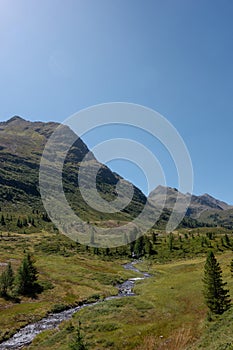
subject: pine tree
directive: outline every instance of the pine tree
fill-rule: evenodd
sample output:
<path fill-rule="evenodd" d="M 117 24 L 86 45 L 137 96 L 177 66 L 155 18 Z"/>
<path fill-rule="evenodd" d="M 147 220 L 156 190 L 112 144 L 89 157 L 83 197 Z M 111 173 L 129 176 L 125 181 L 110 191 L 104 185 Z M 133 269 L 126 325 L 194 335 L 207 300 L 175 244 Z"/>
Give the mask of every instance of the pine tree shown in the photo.
<path fill-rule="evenodd" d="M 153 244 L 155 244 L 157 240 L 157 234 L 154 232 L 152 232 L 152 240 Z"/>
<path fill-rule="evenodd" d="M 37 275 L 38 273 L 36 268 L 34 264 L 34 260 L 30 254 L 27 254 L 24 258 L 18 270 L 18 273 L 16 278 L 17 284 L 17 290 L 19 294 L 24 295 L 29 295 L 34 293 L 35 288 L 37 279 Z"/>
<path fill-rule="evenodd" d="M 134 252 L 138 258 L 139 257 L 142 256 L 144 252 L 144 238 L 145 237 L 141 236 L 136 240 L 134 248 Z"/>
<path fill-rule="evenodd" d="M 145 253 L 149 256 L 152 254 L 153 250 L 151 242 L 149 238 L 145 236 L 144 243 L 144 247 Z"/>
<path fill-rule="evenodd" d="M 169 248 L 170 252 L 172 252 L 173 248 L 174 237 L 172 233 L 170 233 L 169 236 Z"/>
<path fill-rule="evenodd" d="M 0 293 L 2 296 L 6 296 L 8 293 L 11 288 L 12 290 L 12 288 L 14 281 L 14 273 L 10 262 L 9 262 L 6 269 L 3 272 L 0 277 Z"/>
<path fill-rule="evenodd" d="M 22 228 L 22 223 L 19 217 L 17 220 L 17 227 Z"/>
<path fill-rule="evenodd" d="M 210 251 L 207 256 L 207 257 L 204 269 L 204 276 L 203 280 L 204 284 L 204 290 L 203 292 L 205 299 L 206 304 L 209 308 L 212 313 L 217 314 L 221 314 L 227 310 L 230 306 L 229 291 L 223 287 L 227 284 L 222 281 L 222 272 L 221 268 L 214 255 L 212 251 Z"/>
<path fill-rule="evenodd" d="M 14 281 L 14 274 L 11 263 L 9 262 L 7 266 L 6 271 L 7 278 L 8 288 L 12 288 Z"/>
<path fill-rule="evenodd" d="M 4 216 L 2 213 L 1 218 L 1 225 L 4 226 L 6 225 Z"/>
<path fill-rule="evenodd" d="M 28 223 L 27 218 L 23 218 L 22 226 L 28 226 Z"/>
<path fill-rule="evenodd" d="M 105 251 L 105 255 L 108 256 L 110 254 L 110 250 L 109 247 L 106 247 Z"/>
<path fill-rule="evenodd" d="M 7 283 L 7 278 L 6 271 L 3 271 L 0 277 L 0 295 L 4 297 L 7 295 L 8 284 Z"/>
<path fill-rule="evenodd" d="M 79 320 L 79 324 L 76 330 L 76 334 L 74 339 L 70 345 L 69 345 L 71 350 L 87 350 L 87 347 L 85 343 L 84 342 L 83 337 L 81 333 L 81 323 Z"/>

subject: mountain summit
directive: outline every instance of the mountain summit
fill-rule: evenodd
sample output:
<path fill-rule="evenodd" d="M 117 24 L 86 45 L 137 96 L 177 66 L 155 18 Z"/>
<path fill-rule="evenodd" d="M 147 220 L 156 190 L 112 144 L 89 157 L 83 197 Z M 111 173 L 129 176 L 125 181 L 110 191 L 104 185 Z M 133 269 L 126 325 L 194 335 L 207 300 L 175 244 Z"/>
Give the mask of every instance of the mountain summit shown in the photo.
<path fill-rule="evenodd" d="M 82 198 L 78 184 L 78 178 L 79 164 L 88 153 L 88 159 L 90 172 L 87 173 L 84 186 L 88 189 L 91 176 L 97 169 L 96 186 L 98 192 L 101 197 L 110 202 L 117 198 L 116 185 L 120 179 L 126 184 L 126 193 L 128 186 L 131 191 L 132 185 L 113 172 L 106 166 L 98 162 L 83 141 L 74 134 L 73 131 L 66 126 L 53 122 L 30 122 L 18 116 L 14 116 L 7 121 L 0 123 L 0 205 L 14 211 L 25 211 L 37 208 L 43 208 L 40 196 L 39 181 L 39 170 L 42 153 L 49 138 L 58 126 L 62 127 L 71 138 L 76 139 L 66 156 L 63 169 L 63 186 L 65 194 L 72 208 L 88 220 L 100 219 L 101 213 L 91 208 Z M 131 218 L 131 216 L 137 215 L 143 208 L 146 201 L 144 194 L 137 188 L 133 185 L 133 197 L 130 203 L 123 211 L 123 213 L 116 214 L 116 220 Z M 106 214 L 105 219 L 114 219 L 114 215 Z M 62 140 L 58 139 L 57 143 L 59 147 L 62 146 Z"/>
<path fill-rule="evenodd" d="M 141 213 L 147 202 L 150 208 L 149 217 L 153 219 L 161 209 L 163 200 L 166 195 L 165 208 L 160 220 L 166 223 L 173 208 L 178 194 L 181 201 L 191 197 L 191 202 L 187 211 L 186 216 L 206 222 L 217 224 L 231 225 L 233 207 L 207 194 L 199 196 L 181 193 L 175 188 L 159 186 L 149 194 L 148 200 L 140 190 L 99 162 L 89 150 L 83 141 L 79 138 L 66 126 L 53 122 L 30 122 L 17 115 L 6 121 L 0 123 L 0 206 L 7 212 L 28 213 L 36 209 L 44 211 L 40 195 L 39 180 L 39 171 L 42 154 L 50 137 L 59 126 L 65 129 L 71 139 L 76 139 L 66 156 L 62 172 L 63 189 L 68 202 L 75 212 L 86 221 L 91 221 L 96 223 L 112 221 L 112 223 L 130 221 Z M 84 179 L 83 186 L 91 199 L 93 193 L 90 184 L 93 179 L 93 174 L 96 174 L 96 189 L 100 196 L 108 202 L 112 202 L 119 198 L 117 190 L 117 185 L 120 179 L 125 185 L 125 196 L 131 198 L 131 189 L 133 189 L 133 196 L 129 204 L 119 212 L 113 213 L 93 209 L 83 198 L 79 188 L 78 177 L 80 164 L 87 154 L 89 167 Z M 59 149 L 63 147 L 62 140 L 58 138 L 57 143 Z M 55 155 L 48 154 L 48 159 Z"/>
<path fill-rule="evenodd" d="M 232 206 L 205 193 L 205 194 L 199 196 L 191 195 L 191 201 L 189 207 L 187 211 L 187 215 L 192 217 L 197 218 L 205 211 L 210 210 L 221 210 L 219 211 L 225 210 L 232 209 Z M 167 187 L 160 185 L 153 190 L 149 195 L 148 200 L 152 200 L 158 204 L 158 205 L 162 205 L 165 196 L 166 196 L 165 207 L 168 209 L 172 209 L 176 201 L 178 194 L 180 198 L 186 200 L 187 197 L 190 197 L 190 193 L 184 194 L 180 192 L 175 188 Z"/>

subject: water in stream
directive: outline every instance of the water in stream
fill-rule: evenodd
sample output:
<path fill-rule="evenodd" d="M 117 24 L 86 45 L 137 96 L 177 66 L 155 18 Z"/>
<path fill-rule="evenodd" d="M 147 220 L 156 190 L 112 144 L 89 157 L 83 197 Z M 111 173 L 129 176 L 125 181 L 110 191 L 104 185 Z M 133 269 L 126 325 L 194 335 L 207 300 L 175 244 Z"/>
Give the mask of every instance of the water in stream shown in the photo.
<path fill-rule="evenodd" d="M 83 304 L 82 306 L 78 306 L 58 313 L 51 314 L 37 322 L 30 324 L 26 326 L 21 329 L 8 340 L 0 344 L 0 350 L 7 350 L 9 349 L 14 350 L 23 349 L 24 346 L 29 345 L 36 336 L 43 331 L 56 328 L 63 321 L 71 319 L 72 315 L 81 309 L 88 306 L 92 306 L 100 302 Z M 125 269 L 133 271 L 139 273 L 143 275 L 143 277 L 130 278 L 126 281 L 118 286 L 119 291 L 117 296 L 113 296 L 109 297 L 104 300 L 105 301 L 112 299 L 124 297 L 129 296 L 134 296 L 133 289 L 135 281 L 144 279 L 151 276 L 149 274 L 140 272 L 134 265 L 134 262 L 123 265 Z"/>

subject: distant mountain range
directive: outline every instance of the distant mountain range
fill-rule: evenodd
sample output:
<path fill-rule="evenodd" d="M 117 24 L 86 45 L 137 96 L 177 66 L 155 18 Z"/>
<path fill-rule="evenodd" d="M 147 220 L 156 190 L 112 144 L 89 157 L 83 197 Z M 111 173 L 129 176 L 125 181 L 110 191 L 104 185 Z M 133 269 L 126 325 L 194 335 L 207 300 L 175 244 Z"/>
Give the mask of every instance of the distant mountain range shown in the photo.
<path fill-rule="evenodd" d="M 187 215 L 192 217 L 197 218 L 206 210 L 224 210 L 233 209 L 233 207 L 224 202 L 217 199 L 213 197 L 208 194 L 204 194 L 199 196 L 191 195 L 191 201 L 187 213 Z M 159 206 L 162 202 L 165 195 L 166 197 L 165 207 L 169 209 L 173 209 L 175 203 L 177 198 L 178 193 L 184 200 L 188 197 L 189 198 L 191 194 L 184 194 L 178 191 L 176 188 L 166 187 L 160 185 L 154 190 L 150 193 L 149 198 L 155 200 Z"/>
<path fill-rule="evenodd" d="M 41 157 L 45 146 L 49 138 L 60 124 L 52 122 L 33 122 L 27 121 L 20 117 L 16 116 L 5 122 L 0 122 L 0 205 L 5 211 L 26 212 L 37 208 L 44 209 L 41 201 L 39 187 L 39 169 Z M 78 175 L 80 162 L 89 151 L 89 149 L 79 137 L 70 149 L 65 160 L 63 171 L 63 186 L 67 199 L 71 206 L 80 216 L 89 221 L 130 221 L 142 211 L 147 200 L 145 196 L 137 187 L 133 186 L 133 197 L 130 203 L 122 212 L 113 214 L 109 213 L 104 214 L 90 207 L 83 199 L 78 186 Z M 233 227 L 233 207 L 207 194 L 199 196 L 192 195 L 190 205 L 185 216 L 193 220 L 192 223 L 196 222 Z M 117 198 L 116 185 L 121 178 L 125 184 L 126 193 L 131 190 L 132 185 L 117 174 L 113 172 L 106 166 L 98 162 L 91 152 L 88 159 L 90 172 L 86 173 L 86 178 L 85 187 L 88 192 L 89 183 L 92 173 L 98 169 L 96 180 L 97 184 L 96 187 L 101 197 L 110 202 Z M 150 204 L 150 215 L 153 215 L 160 206 L 165 195 L 166 195 L 165 207 L 160 222 L 166 222 L 174 205 L 178 192 L 184 200 L 191 194 L 180 194 L 177 189 L 167 187 L 159 186 L 147 196 Z M 68 127 L 63 126 L 72 139 L 74 133 Z"/>
<path fill-rule="evenodd" d="M 208 224 L 219 225 L 225 226 L 230 228 L 233 227 L 233 206 L 226 203 L 213 197 L 206 193 L 199 196 L 180 193 L 176 188 L 166 187 L 160 185 L 149 194 L 148 200 L 152 200 L 157 203 L 158 206 L 162 204 L 165 197 L 165 208 L 172 210 L 176 201 L 178 194 L 181 199 L 185 200 L 191 196 L 190 204 L 186 213 L 186 216 Z"/>

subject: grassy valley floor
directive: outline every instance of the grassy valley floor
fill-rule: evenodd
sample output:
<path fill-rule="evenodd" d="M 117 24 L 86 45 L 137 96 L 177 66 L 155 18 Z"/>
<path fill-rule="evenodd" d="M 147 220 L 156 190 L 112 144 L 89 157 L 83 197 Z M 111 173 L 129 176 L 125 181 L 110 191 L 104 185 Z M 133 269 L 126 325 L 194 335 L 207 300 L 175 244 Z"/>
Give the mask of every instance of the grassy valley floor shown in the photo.
<path fill-rule="evenodd" d="M 165 263 L 160 263 L 154 258 L 144 260 L 137 265 L 140 270 L 149 272 L 152 277 L 136 283 L 135 290 L 136 296 L 110 300 L 106 301 L 84 308 L 74 315 L 71 321 L 63 322 L 58 329 L 44 332 L 37 336 L 27 349 L 64 350 L 70 349 L 69 345 L 75 333 L 75 328 L 81 320 L 82 328 L 82 333 L 89 349 L 94 350 L 108 349 L 121 350 L 157 350 L 212 349 L 216 350 L 233 348 L 221 347 L 221 341 L 230 344 L 233 340 L 230 324 L 233 324 L 231 310 L 221 319 L 211 323 L 206 320 L 207 311 L 202 294 L 202 282 L 205 253 L 198 257 L 172 260 Z M 0 297 L 0 319 L 1 339 L 6 338 L 24 325 L 39 319 L 46 315 L 50 310 L 58 310 L 64 307 L 75 305 L 84 300 L 100 300 L 109 295 L 117 294 L 116 284 L 134 276 L 138 276 L 136 272 L 124 270 L 122 265 L 127 259 L 93 255 L 91 251 L 79 252 L 74 242 L 69 241 L 66 237 L 45 232 L 43 233 L 26 235 L 22 234 L 3 233 L 0 246 L 1 254 L 1 271 L 6 262 L 11 261 L 15 271 L 18 267 L 25 251 L 32 251 L 36 259 L 36 265 L 39 271 L 39 282 L 44 286 L 44 290 L 36 299 L 21 297 L 20 304 Z M 229 249 L 215 254 L 223 270 L 223 279 L 228 282 L 228 288 L 233 299 L 233 279 L 231 275 L 229 266 L 233 255 Z M 219 328 L 225 331 L 228 339 L 221 338 L 215 330 Z M 211 347 L 211 342 L 215 336 L 218 341 L 219 347 Z"/>
<path fill-rule="evenodd" d="M 149 271 L 154 277 L 138 282 L 135 289 L 137 296 L 128 298 L 117 299 L 105 302 L 83 309 L 74 316 L 72 321 L 64 322 L 56 332 L 47 331 L 38 336 L 28 349 L 51 349 L 66 350 L 74 334 L 71 325 L 76 326 L 81 319 L 82 325 L 82 331 L 89 349 L 112 349 L 119 350 L 123 349 L 152 350 L 156 349 L 167 350 L 177 350 L 188 349 L 191 345 L 193 349 L 205 349 L 201 345 L 192 345 L 199 342 L 202 334 L 209 325 L 206 319 L 207 310 L 204 304 L 202 293 L 202 278 L 204 259 L 200 258 L 166 264 L 141 264 L 137 267 Z M 226 252 L 218 257 L 224 272 L 224 279 L 227 281 L 233 295 L 233 280 L 230 275 L 229 268 L 232 252 Z M 211 338 L 209 338 L 209 347 L 211 344 Z"/>

